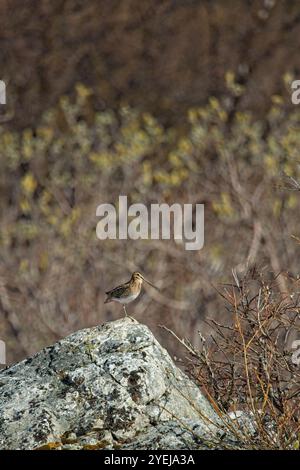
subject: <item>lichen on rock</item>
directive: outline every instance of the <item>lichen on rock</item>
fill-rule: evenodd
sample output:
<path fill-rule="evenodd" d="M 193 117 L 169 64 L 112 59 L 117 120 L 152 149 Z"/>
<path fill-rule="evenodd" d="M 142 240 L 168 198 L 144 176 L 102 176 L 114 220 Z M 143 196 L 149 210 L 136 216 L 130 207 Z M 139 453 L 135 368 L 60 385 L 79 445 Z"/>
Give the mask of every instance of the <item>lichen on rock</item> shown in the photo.
<path fill-rule="evenodd" d="M 186 448 L 210 448 L 210 444 L 220 433 L 219 418 L 198 388 L 174 363 L 146 326 L 126 318 L 96 327 L 75 332 L 52 346 L 45 348 L 34 356 L 0 372 L 0 449 L 84 449 L 139 448 L 154 449 L 162 446 L 167 449 Z"/>

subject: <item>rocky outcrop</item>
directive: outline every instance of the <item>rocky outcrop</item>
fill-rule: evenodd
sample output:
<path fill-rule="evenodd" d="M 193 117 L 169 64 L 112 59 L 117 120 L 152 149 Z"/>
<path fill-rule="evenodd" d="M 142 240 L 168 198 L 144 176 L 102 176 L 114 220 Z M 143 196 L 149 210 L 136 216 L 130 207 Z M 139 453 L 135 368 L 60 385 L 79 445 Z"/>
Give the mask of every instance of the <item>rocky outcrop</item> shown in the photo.
<path fill-rule="evenodd" d="M 146 326 L 129 319 L 123 319 L 103 325 L 79 331 L 0 373 L 0 449 L 34 449 L 38 448 L 95 449 L 107 448 L 142 449 L 195 449 L 221 447 L 225 435 L 218 417 L 197 386 L 175 365 L 166 351 L 160 345 Z"/>

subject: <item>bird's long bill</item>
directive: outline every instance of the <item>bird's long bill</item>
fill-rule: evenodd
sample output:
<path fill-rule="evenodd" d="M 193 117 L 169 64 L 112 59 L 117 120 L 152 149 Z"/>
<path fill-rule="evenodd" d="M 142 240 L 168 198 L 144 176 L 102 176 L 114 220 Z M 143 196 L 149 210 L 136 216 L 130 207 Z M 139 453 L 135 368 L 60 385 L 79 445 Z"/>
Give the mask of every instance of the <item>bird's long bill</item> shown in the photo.
<path fill-rule="evenodd" d="M 145 279 L 142 275 L 144 281 L 146 282 L 157 290 L 159 291 L 160 289 L 149 281 L 150 280 Z"/>

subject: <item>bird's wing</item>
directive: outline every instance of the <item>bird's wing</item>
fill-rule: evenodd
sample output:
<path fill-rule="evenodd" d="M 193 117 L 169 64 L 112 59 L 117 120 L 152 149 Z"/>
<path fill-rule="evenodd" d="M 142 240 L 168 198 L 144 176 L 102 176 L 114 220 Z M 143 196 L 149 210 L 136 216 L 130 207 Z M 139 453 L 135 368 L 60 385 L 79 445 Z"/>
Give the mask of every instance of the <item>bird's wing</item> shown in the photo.
<path fill-rule="evenodd" d="M 123 285 L 118 286 L 111 290 L 106 292 L 107 295 L 111 295 L 112 294 L 117 297 L 119 297 L 121 296 L 128 285 L 127 284 L 123 284 Z"/>

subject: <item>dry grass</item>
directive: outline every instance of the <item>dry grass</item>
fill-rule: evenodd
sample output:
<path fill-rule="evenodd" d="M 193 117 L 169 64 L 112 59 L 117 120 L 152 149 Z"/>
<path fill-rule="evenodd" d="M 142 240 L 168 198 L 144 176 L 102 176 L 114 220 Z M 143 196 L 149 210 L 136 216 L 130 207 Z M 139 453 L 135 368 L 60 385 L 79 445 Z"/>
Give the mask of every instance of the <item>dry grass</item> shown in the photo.
<path fill-rule="evenodd" d="M 284 296 L 279 290 L 276 278 L 267 280 L 265 275 L 254 270 L 241 280 L 233 273 L 234 283 L 226 285 L 219 292 L 225 302 L 230 320 L 227 325 L 220 324 L 214 320 L 209 321 L 213 334 L 208 340 L 199 333 L 202 341 L 202 348 L 196 350 L 190 342 L 173 334 L 185 347 L 189 354 L 189 371 L 196 380 L 228 429 L 237 439 L 242 448 L 255 449 L 298 449 L 300 434 L 300 367 L 293 362 L 292 355 L 294 351 L 290 348 L 291 338 L 296 337 L 300 330 L 298 281 L 287 279 L 294 287 L 294 294 Z M 233 418 L 242 413 L 244 417 L 241 421 Z M 230 412 L 231 418 L 228 422 L 224 415 Z M 247 424 L 245 416 L 251 417 Z"/>

